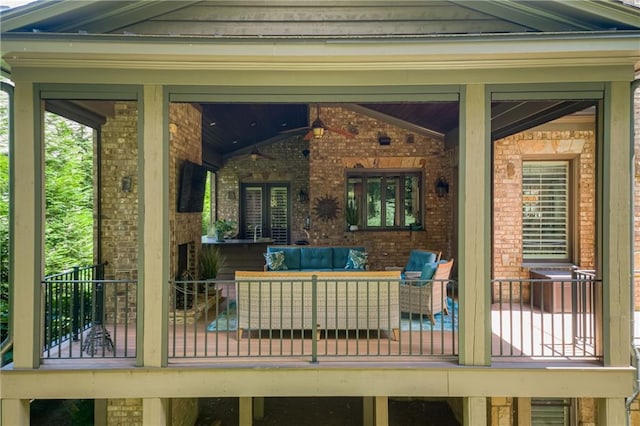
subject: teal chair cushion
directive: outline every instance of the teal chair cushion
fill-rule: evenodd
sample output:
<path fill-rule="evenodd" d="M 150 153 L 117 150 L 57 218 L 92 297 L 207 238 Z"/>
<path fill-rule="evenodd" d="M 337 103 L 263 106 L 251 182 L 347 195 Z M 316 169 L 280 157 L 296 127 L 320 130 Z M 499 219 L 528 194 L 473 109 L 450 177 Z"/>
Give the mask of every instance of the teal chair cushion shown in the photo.
<path fill-rule="evenodd" d="M 418 250 L 412 250 L 408 261 L 405 267 L 405 271 L 422 271 L 423 266 L 427 263 L 435 263 L 436 259 L 436 254 L 429 252 L 422 251 Z"/>

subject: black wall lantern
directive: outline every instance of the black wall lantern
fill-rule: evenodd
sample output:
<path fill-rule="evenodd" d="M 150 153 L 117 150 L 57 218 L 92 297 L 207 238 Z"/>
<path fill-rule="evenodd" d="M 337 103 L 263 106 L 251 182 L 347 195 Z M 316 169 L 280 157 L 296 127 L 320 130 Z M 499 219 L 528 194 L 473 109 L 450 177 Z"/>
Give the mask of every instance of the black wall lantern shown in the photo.
<path fill-rule="evenodd" d="M 302 203 L 307 202 L 309 199 L 308 193 L 303 189 L 300 189 L 299 193 L 298 191 L 298 201 Z"/>
<path fill-rule="evenodd" d="M 445 179 L 444 177 L 440 176 L 435 182 L 435 189 L 438 196 L 439 197 L 445 197 L 449 192 L 449 184 Z"/>

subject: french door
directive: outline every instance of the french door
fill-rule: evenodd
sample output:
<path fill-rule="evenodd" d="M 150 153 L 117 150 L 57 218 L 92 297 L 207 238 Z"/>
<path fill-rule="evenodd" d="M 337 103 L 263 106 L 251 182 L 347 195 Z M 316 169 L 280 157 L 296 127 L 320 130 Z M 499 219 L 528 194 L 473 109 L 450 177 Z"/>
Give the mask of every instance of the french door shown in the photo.
<path fill-rule="evenodd" d="M 274 240 L 274 244 L 290 244 L 290 235 L 289 229 L 290 215 L 290 203 L 289 188 L 288 184 L 266 183 L 241 184 L 241 223 L 242 237 L 250 239 L 268 237 Z"/>

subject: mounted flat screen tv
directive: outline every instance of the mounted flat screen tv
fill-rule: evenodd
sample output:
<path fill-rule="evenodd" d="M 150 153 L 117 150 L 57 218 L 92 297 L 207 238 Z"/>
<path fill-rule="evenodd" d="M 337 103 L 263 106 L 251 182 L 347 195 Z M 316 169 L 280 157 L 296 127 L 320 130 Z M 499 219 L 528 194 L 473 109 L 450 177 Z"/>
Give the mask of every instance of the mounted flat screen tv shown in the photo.
<path fill-rule="evenodd" d="M 203 212 L 204 197 L 207 174 L 207 168 L 189 161 L 185 161 L 182 167 L 180 175 L 180 183 L 177 207 L 178 212 Z"/>

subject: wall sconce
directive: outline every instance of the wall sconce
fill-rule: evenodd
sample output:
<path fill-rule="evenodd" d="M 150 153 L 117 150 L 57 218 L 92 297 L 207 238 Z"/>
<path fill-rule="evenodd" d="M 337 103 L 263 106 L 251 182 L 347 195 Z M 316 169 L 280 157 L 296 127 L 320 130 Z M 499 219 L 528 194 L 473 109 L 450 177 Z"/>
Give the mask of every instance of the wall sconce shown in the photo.
<path fill-rule="evenodd" d="M 435 182 L 435 189 L 438 196 L 439 197 L 445 197 L 449 192 L 449 184 L 445 179 L 445 178 L 441 176 Z"/>
<path fill-rule="evenodd" d="M 124 176 L 121 180 L 121 188 L 122 192 L 128 193 L 131 192 L 132 188 L 132 177 L 130 176 Z"/>
<path fill-rule="evenodd" d="M 302 203 L 307 202 L 309 199 L 308 193 L 303 189 L 300 189 L 299 193 L 298 191 L 298 201 Z"/>
<path fill-rule="evenodd" d="M 391 141 L 391 138 L 387 135 L 382 133 L 378 133 L 378 141 L 380 145 L 390 145 Z"/>
<path fill-rule="evenodd" d="M 308 159 L 310 154 L 310 150 L 308 149 L 303 149 L 301 152 L 301 153 L 305 159 Z"/>

